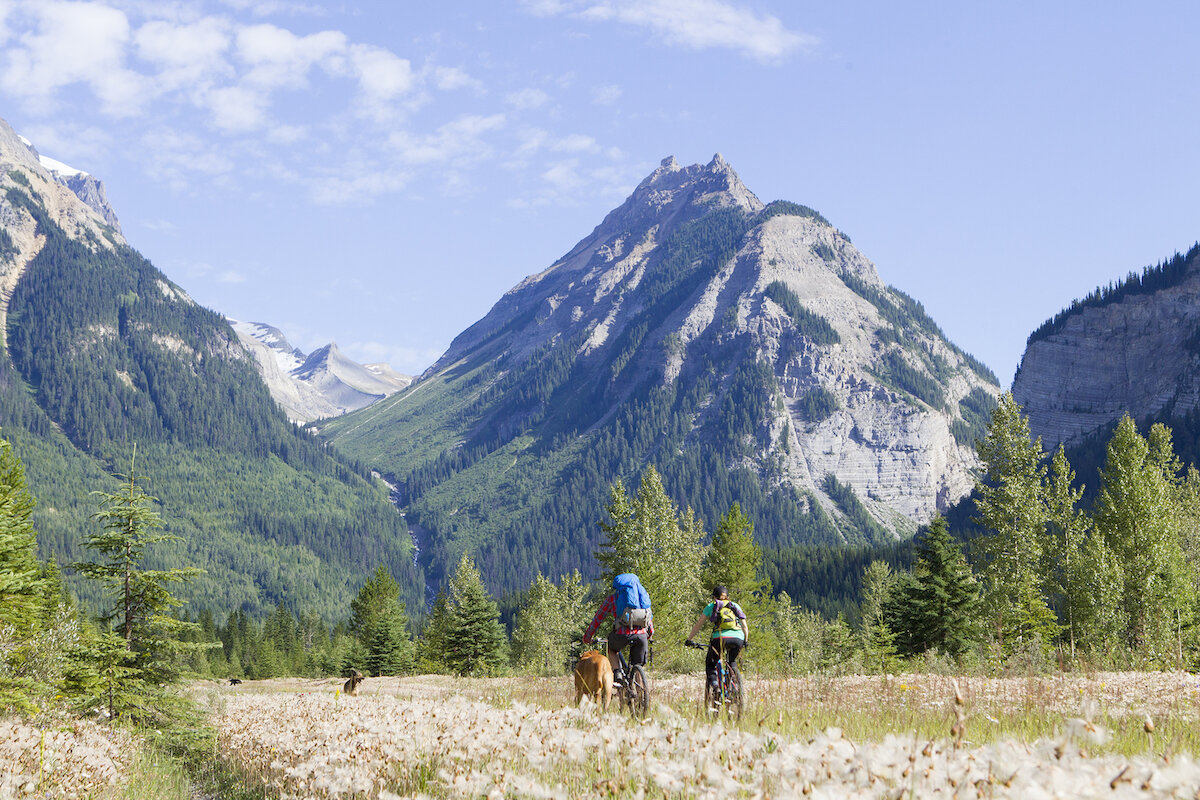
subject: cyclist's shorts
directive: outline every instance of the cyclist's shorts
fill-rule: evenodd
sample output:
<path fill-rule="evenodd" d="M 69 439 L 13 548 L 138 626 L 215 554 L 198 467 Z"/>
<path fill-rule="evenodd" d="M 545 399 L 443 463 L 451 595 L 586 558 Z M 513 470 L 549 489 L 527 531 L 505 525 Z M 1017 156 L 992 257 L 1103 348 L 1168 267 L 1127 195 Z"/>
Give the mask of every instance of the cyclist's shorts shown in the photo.
<path fill-rule="evenodd" d="M 646 664 L 648 647 L 648 635 L 644 633 L 638 634 L 623 634 L 612 632 L 608 638 L 608 645 L 611 651 L 619 651 L 629 646 L 628 660 L 630 664 L 643 666 Z"/>

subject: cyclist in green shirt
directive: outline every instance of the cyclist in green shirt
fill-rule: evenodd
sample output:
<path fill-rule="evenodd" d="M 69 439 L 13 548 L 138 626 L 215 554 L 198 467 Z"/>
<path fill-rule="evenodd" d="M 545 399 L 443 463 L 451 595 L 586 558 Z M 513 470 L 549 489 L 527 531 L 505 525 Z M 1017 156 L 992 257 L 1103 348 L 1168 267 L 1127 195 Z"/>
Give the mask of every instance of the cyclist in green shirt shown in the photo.
<path fill-rule="evenodd" d="M 707 622 L 714 626 L 706 656 L 706 675 L 710 687 L 715 687 L 717 683 L 717 667 L 723 650 L 728 664 L 733 664 L 743 648 L 748 645 L 748 631 L 745 613 L 739 605 L 729 599 L 726 587 L 722 585 L 716 585 L 712 593 L 713 601 L 706 606 L 694 625 L 687 639 L 689 645 Z"/>

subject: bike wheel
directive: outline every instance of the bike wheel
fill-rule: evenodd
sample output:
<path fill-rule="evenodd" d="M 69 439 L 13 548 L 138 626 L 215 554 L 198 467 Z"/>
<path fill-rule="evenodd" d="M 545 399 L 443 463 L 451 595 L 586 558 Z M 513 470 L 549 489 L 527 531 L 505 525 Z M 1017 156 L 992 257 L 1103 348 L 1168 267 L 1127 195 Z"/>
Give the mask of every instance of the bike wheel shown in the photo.
<path fill-rule="evenodd" d="M 729 665 L 726 670 L 725 681 L 725 710 L 729 718 L 735 721 L 739 720 L 742 712 L 743 704 L 743 692 L 740 672 L 735 665 Z"/>
<path fill-rule="evenodd" d="M 641 718 L 646 715 L 649 705 L 649 683 L 644 669 L 640 666 L 632 666 L 628 674 L 629 685 L 627 689 L 629 700 L 630 713 L 636 718 Z"/>

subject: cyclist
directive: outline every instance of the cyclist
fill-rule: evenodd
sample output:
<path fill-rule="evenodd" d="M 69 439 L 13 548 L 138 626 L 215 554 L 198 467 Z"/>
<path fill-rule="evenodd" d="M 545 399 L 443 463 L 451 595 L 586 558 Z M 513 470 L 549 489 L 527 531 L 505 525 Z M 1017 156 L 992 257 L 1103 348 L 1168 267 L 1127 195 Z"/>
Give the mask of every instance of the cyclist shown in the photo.
<path fill-rule="evenodd" d="M 616 576 L 613 581 L 614 592 L 604 600 L 582 637 L 584 643 L 589 643 L 604 620 L 611 615 L 614 620 L 614 627 L 608 638 L 608 658 L 613 669 L 616 682 L 623 685 L 625 678 L 620 668 L 619 653 L 625 646 L 629 648 L 628 661 L 631 666 L 642 666 L 646 665 L 649 642 L 654 632 L 649 597 L 636 574 L 623 573 Z M 637 613 L 644 608 L 644 613 Z"/>
<path fill-rule="evenodd" d="M 748 645 L 748 631 L 745 613 L 738 604 L 730 600 L 725 586 L 717 584 L 713 589 L 712 594 L 713 601 L 706 606 L 694 625 L 686 641 L 689 646 L 693 646 L 693 640 L 707 622 L 714 625 L 706 657 L 706 672 L 708 685 L 714 694 L 718 691 L 718 666 L 723 650 L 728 664 L 733 665 L 741 650 Z"/>

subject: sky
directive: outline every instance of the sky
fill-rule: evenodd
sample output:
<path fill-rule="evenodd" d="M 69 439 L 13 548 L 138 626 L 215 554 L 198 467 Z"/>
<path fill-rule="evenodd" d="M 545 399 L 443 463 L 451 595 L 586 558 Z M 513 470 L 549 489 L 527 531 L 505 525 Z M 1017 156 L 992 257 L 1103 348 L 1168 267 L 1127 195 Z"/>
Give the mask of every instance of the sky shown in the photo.
<path fill-rule="evenodd" d="M 351 357 L 417 375 L 506 291 L 566 253 L 668 155 L 685 164 L 706 163 L 719 151 L 764 203 L 781 198 L 813 207 L 849 236 L 883 279 L 921 302 L 951 340 L 986 363 L 1008 388 L 1030 332 L 1077 297 L 1189 248 L 1200 236 L 1200 62 L 1194 56 L 1200 4 L 1180 2 L 810 2 L 806 0 L 460 0 L 456 2 L 255 0 L 0 0 L 0 115 L 44 154 L 101 178 L 129 242 L 199 302 L 235 319 L 273 324 L 306 353 L 333 340 Z"/>

